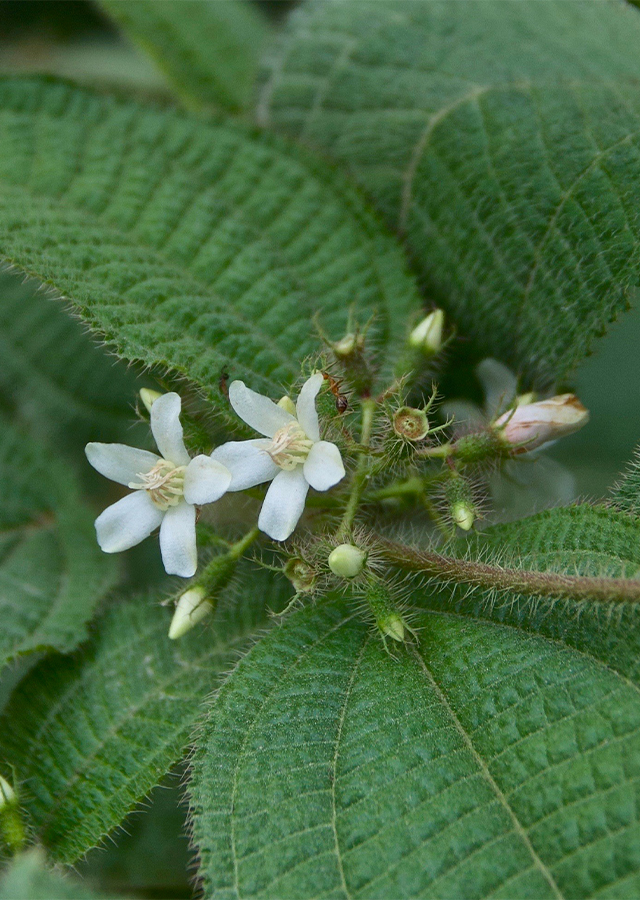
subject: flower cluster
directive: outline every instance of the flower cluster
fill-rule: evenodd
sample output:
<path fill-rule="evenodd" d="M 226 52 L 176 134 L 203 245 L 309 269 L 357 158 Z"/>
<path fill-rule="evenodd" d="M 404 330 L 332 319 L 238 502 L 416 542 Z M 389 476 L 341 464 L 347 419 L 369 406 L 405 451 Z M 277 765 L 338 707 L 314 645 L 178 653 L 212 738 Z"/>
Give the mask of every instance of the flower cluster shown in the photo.
<path fill-rule="evenodd" d="M 263 437 L 257 439 L 223 444 L 210 454 L 190 457 L 185 447 L 180 417 L 181 401 L 177 393 L 161 394 L 150 406 L 150 426 L 160 455 L 119 444 L 88 443 L 85 453 L 92 466 L 109 479 L 129 487 L 133 492 L 106 509 L 95 521 L 99 546 L 108 554 L 132 548 L 159 527 L 162 559 L 166 572 L 187 578 L 193 576 L 197 567 L 196 532 L 196 508 L 216 501 L 228 491 L 239 491 L 270 481 L 257 526 L 274 540 L 284 541 L 292 534 L 303 512 L 309 487 L 322 492 L 330 489 L 344 477 L 345 471 L 340 452 L 335 444 L 321 439 L 315 400 L 323 382 L 322 373 L 316 373 L 304 383 L 295 406 L 291 401 L 279 404 L 249 389 L 242 381 L 234 381 L 229 387 L 229 398 L 235 413 Z"/>

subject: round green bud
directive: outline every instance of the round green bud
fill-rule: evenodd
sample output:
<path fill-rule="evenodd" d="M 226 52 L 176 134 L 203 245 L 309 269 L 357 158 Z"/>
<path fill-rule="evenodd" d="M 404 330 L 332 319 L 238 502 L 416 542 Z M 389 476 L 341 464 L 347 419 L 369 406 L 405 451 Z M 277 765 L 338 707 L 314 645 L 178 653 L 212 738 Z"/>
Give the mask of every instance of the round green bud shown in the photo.
<path fill-rule="evenodd" d="M 328 564 L 332 572 L 336 575 L 345 578 L 353 578 L 360 574 L 363 570 L 366 558 L 366 553 L 354 545 L 349 543 L 345 543 L 336 547 L 329 555 L 328 560 Z"/>
<path fill-rule="evenodd" d="M 419 441 L 426 437 L 429 431 L 429 424 L 427 416 L 424 410 L 403 406 L 394 413 L 393 420 L 393 427 L 396 434 L 408 441 Z"/>
<path fill-rule="evenodd" d="M 475 520 L 475 511 L 472 504 L 464 500 L 461 500 L 453 503 L 450 510 L 452 519 L 455 525 L 465 531 L 469 531 L 472 527 Z"/>

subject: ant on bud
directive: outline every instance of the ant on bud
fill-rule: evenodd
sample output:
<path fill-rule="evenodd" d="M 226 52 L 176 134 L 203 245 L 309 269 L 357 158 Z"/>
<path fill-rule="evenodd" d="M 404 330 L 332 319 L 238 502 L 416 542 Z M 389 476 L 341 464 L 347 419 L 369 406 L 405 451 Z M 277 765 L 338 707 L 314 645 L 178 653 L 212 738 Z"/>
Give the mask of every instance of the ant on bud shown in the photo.
<path fill-rule="evenodd" d="M 340 391 L 341 383 L 326 372 L 322 372 L 323 377 L 329 384 L 329 389 L 334 396 L 336 409 L 342 415 L 348 409 L 349 405 L 347 396 Z"/>

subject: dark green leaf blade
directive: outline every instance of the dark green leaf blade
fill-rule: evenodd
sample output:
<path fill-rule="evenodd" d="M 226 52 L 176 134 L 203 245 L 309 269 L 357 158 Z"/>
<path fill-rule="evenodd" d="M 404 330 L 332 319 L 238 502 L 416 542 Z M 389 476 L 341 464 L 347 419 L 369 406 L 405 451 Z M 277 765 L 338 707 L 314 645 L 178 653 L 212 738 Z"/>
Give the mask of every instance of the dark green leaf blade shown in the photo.
<path fill-rule="evenodd" d="M 372 2 L 307 4 L 292 16 L 289 30 L 273 60 L 260 103 L 260 120 L 329 152 L 348 167 L 373 197 L 391 225 L 403 232 L 429 291 L 457 320 L 462 332 L 474 338 L 477 352 L 502 358 L 527 377 L 545 385 L 564 375 L 586 354 L 593 339 L 627 305 L 640 281 L 640 103 L 638 99 L 640 16 L 624 3 L 506 3 L 490 0 L 472 4 L 440 3 L 429 0 L 376 0 Z"/>
<path fill-rule="evenodd" d="M 4 664 L 20 655 L 38 650 L 52 649 L 68 652 L 87 636 L 87 625 L 101 599 L 114 587 L 119 572 L 116 561 L 100 551 L 96 541 L 92 513 L 81 503 L 73 474 L 52 458 L 48 449 L 36 443 L 29 432 L 21 430 L 0 414 L 0 480 L 3 486 L 3 503 L 0 509 L 0 604 L 4 625 L 0 632 L 0 663 Z"/>
<path fill-rule="evenodd" d="M 221 405 L 218 382 L 224 366 L 232 377 L 245 377 L 254 389 L 282 393 L 282 386 L 298 376 L 300 360 L 318 349 L 311 318 L 317 313 L 330 336 L 343 336 L 352 304 L 361 322 L 376 314 L 374 332 L 386 358 L 393 357 L 404 342 L 408 317 L 420 307 L 416 284 L 406 273 L 403 253 L 349 185 L 330 168 L 273 139 L 227 125 L 211 125 L 194 118 L 113 101 L 62 85 L 10 79 L 0 82 L 0 123 L 4 137 L 0 154 L 0 254 L 68 296 L 92 326 L 107 336 L 122 356 L 187 374 Z"/>
<path fill-rule="evenodd" d="M 537 897 L 632 896 L 640 884 L 640 869 L 634 849 L 640 833 L 636 804 L 640 732 L 639 688 L 588 655 L 496 622 L 482 622 L 453 613 L 422 613 L 420 647 L 392 659 L 346 605 L 298 612 L 250 652 L 214 700 L 195 755 L 192 793 L 194 836 L 201 855 L 208 896 L 427 897 Z"/>
<path fill-rule="evenodd" d="M 100 0 L 100 6 L 122 28 L 123 32 L 148 53 L 190 107 L 213 106 L 237 111 L 248 107 L 257 70 L 259 56 L 267 34 L 266 23 L 256 7 L 245 0 L 226 0 L 220 3 L 213 0 L 165 0 L 161 4 L 150 0 Z"/>
<path fill-rule="evenodd" d="M 112 607 L 96 624 L 92 640 L 75 656 L 41 662 L 18 687 L 5 711 L 0 730 L 0 755 L 24 784 L 23 801 L 32 833 L 47 847 L 54 859 L 71 863 L 100 842 L 155 785 L 185 751 L 203 698 L 212 690 L 267 621 L 266 607 L 281 608 L 283 584 L 261 574 L 246 574 L 246 588 L 238 587 L 237 596 L 221 602 L 210 628 L 200 626 L 176 643 L 167 638 L 170 616 L 154 599 L 141 597 Z"/>
<path fill-rule="evenodd" d="M 635 450 L 635 456 L 618 482 L 613 488 L 611 492 L 611 499 L 613 504 L 618 508 L 634 516 L 640 516 L 640 448 Z"/>

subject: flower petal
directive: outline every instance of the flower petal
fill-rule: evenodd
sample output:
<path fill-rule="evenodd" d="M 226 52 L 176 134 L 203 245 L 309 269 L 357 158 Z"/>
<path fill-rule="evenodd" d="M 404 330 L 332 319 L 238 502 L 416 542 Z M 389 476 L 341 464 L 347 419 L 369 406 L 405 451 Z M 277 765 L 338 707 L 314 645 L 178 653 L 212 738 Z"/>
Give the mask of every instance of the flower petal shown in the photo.
<path fill-rule="evenodd" d="M 340 452 L 335 444 L 325 441 L 318 441 L 312 447 L 303 467 L 304 477 L 313 488 L 319 491 L 325 491 L 337 484 L 345 475 L 345 471 Z"/>
<path fill-rule="evenodd" d="M 99 473 L 113 481 L 126 485 L 139 480 L 139 475 L 148 473 L 159 460 L 157 455 L 144 450 L 117 443 L 102 443 L 92 442 L 86 445 L 85 450 L 88 461 Z"/>
<path fill-rule="evenodd" d="M 104 552 L 113 553 L 126 550 L 136 545 L 146 538 L 161 524 L 164 514 L 153 502 L 146 491 L 137 490 L 105 509 L 95 522 L 98 544 Z"/>
<path fill-rule="evenodd" d="M 151 430 L 161 455 L 164 459 L 173 462 L 176 466 L 188 465 L 190 458 L 184 445 L 183 436 L 183 430 L 179 418 L 181 407 L 181 398 L 176 392 L 161 395 L 152 405 L 150 415 Z"/>
<path fill-rule="evenodd" d="M 171 507 L 165 512 L 160 531 L 160 546 L 164 568 L 167 574 L 185 577 L 194 576 L 197 566 L 196 531 L 195 527 L 196 515 L 195 507 L 182 500 L 178 505 Z"/>
<path fill-rule="evenodd" d="M 229 399 L 234 410 L 240 418 L 256 431 L 268 437 L 272 437 L 279 429 L 296 420 L 293 416 L 268 398 L 250 389 L 241 381 L 233 381 L 229 388 Z"/>
<path fill-rule="evenodd" d="M 305 501 L 308 490 L 308 484 L 300 466 L 299 466 L 292 470 L 281 470 L 274 479 L 268 490 L 259 515 L 258 526 L 261 530 L 275 540 L 284 541 L 289 537 L 295 528 L 304 510 Z"/>
<path fill-rule="evenodd" d="M 185 473 L 184 482 L 184 498 L 188 504 L 204 505 L 218 500 L 227 490 L 231 482 L 231 473 L 226 466 L 206 455 L 199 455 L 190 461 Z"/>
<path fill-rule="evenodd" d="M 324 380 L 322 373 L 318 372 L 309 378 L 302 387 L 299 394 L 296 405 L 297 418 L 304 431 L 309 439 L 315 442 L 320 441 L 319 423 L 315 403 L 316 396 L 319 392 Z"/>
<path fill-rule="evenodd" d="M 476 368 L 475 372 L 483 387 L 485 396 L 485 408 L 488 418 L 492 418 L 501 412 L 510 407 L 517 394 L 517 379 L 515 375 L 507 366 L 492 358 L 486 358 L 480 362 Z"/>
<path fill-rule="evenodd" d="M 259 439 L 241 442 L 228 442 L 215 449 L 211 455 L 212 459 L 224 465 L 231 473 L 232 478 L 228 490 L 233 491 L 243 490 L 273 479 L 281 471 L 268 454 L 265 449 L 271 445 L 271 441 L 264 439 Z"/>

